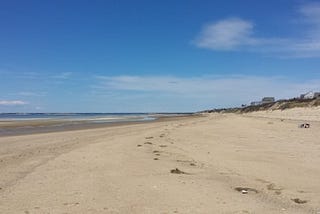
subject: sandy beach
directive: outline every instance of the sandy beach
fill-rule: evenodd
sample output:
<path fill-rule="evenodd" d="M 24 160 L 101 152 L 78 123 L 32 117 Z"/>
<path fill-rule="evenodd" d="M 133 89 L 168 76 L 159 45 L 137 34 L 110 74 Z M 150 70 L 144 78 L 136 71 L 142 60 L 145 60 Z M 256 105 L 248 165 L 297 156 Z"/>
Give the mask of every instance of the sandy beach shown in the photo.
<path fill-rule="evenodd" d="M 42 214 L 83 213 L 221 213 L 320 213 L 320 108 L 315 108 L 310 110 L 300 109 L 273 113 L 263 112 L 240 115 L 230 114 L 205 114 L 199 117 L 191 117 L 155 122 L 46 133 L 37 133 L 25 135 L 0 137 L 0 213 Z M 311 127 L 307 129 L 298 128 L 299 123 L 310 122 Z"/>

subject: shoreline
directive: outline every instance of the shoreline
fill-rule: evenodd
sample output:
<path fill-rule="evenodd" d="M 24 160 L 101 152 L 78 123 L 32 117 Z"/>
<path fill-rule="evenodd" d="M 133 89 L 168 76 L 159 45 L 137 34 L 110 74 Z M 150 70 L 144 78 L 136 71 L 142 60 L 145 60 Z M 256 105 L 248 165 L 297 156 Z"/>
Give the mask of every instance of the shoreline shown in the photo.
<path fill-rule="evenodd" d="M 162 116 L 156 116 L 153 120 L 129 121 L 105 122 L 97 123 L 89 122 L 84 120 L 79 122 L 72 121 L 56 120 L 40 120 L 18 121 L 0 121 L 0 137 L 11 136 L 27 135 L 41 133 L 47 133 L 58 132 L 71 131 L 91 129 L 111 127 L 120 126 L 133 125 L 138 124 L 159 122 L 166 121 L 175 120 L 192 117 L 199 117 L 199 114 L 191 114 L 189 115 Z"/>

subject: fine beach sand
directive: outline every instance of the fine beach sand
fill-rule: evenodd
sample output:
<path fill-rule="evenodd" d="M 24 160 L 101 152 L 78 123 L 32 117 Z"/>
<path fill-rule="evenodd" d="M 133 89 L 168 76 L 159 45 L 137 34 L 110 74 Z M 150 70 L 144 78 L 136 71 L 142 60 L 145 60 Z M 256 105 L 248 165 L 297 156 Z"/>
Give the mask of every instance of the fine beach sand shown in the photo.
<path fill-rule="evenodd" d="M 245 115 L 225 114 L 207 114 L 200 117 L 192 117 L 173 120 L 81 130 L 0 137 L 0 213 L 42 214 L 47 213 L 85 213 L 229 213 L 320 213 L 320 108 L 312 109 L 296 109 L 287 111 L 250 113 Z M 306 121 L 312 126 L 308 129 L 297 128 L 299 124 Z"/>

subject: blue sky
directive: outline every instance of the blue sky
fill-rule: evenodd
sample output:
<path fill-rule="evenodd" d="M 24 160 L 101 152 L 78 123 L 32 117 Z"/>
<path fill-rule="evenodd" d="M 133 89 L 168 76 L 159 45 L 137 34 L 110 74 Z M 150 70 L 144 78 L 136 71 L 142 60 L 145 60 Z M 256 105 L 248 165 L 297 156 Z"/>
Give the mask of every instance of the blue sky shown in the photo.
<path fill-rule="evenodd" d="M 274 96 L 278 99 L 294 97 L 311 90 L 320 91 L 320 3 L 316 1 L 292 0 L 282 0 L 258 1 L 254 0 L 236 1 L 227 0 L 221 1 L 171 1 L 125 1 L 117 0 L 101 1 L 61 0 L 53 1 L 43 0 L 18 1 L 0 1 L 0 112 L 167 112 L 196 111 L 218 107 L 227 107 L 245 104 L 265 96 Z"/>

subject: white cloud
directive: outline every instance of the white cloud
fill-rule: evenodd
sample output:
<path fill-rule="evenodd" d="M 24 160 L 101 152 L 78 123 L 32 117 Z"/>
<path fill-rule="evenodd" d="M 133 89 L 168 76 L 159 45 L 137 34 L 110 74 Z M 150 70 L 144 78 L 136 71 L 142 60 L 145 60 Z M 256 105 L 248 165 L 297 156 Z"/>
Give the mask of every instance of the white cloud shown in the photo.
<path fill-rule="evenodd" d="M 4 106 L 14 106 L 25 105 L 28 103 L 20 100 L 0 100 L 0 107 L 1 105 Z"/>
<path fill-rule="evenodd" d="M 199 47 L 204 48 L 215 49 L 230 50 L 235 49 L 241 46 L 250 45 L 256 45 L 260 41 L 252 37 L 253 32 L 252 32 L 254 25 L 250 22 L 242 19 L 236 18 L 232 18 L 228 19 L 222 20 L 208 25 L 204 27 L 197 39 L 195 40 L 195 44 Z"/>
<path fill-rule="evenodd" d="M 267 38 L 259 38 L 254 36 L 254 24 L 251 22 L 243 19 L 237 18 L 229 18 L 212 23 L 204 27 L 195 41 L 196 46 L 202 48 L 206 48 L 216 50 L 237 50 L 245 48 L 251 48 L 264 47 L 268 45 L 274 45 L 285 42 L 285 39 Z"/>
<path fill-rule="evenodd" d="M 198 35 L 194 42 L 195 45 L 200 48 L 205 48 L 213 50 L 222 50 L 226 51 L 235 50 L 240 50 L 271 53 L 287 57 L 320 57 L 320 3 L 309 3 L 301 6 L 298 11 L 298 16 L 299 22 L 295 28 L 300 28 L 303 33 L 301 37 L 296 35 L 289 37 L 265 38 L 261 38 L 255 35 L 254 28 L 255 26 L 253 22 L 239 18 L 229 18 L 222 20 L 220 20 L 205 26 Z"/>

